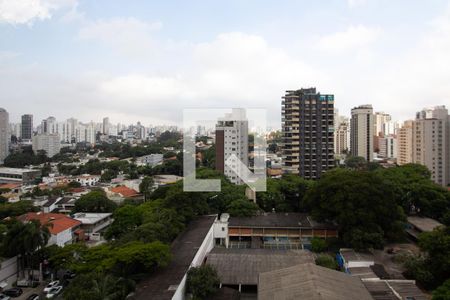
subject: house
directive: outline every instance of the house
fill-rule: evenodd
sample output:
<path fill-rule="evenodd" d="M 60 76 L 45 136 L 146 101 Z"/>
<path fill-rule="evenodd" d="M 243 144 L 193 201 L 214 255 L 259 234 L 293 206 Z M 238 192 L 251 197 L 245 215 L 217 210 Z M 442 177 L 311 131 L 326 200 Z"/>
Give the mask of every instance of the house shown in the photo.
<path fill-rule="evenodd" d="M 123 185 L 119 185 L 121 186 L 112 187 L 106 190 L 107 197 L 111 200 L 117 202 L 121 202 L 127 198 L 133 198 L 141 195 L 135 190 L 130 188 Z"/>
<path fill-rule="evenodd" d="M 57 213 L 31 212 L 26 214 L 25 214 L 18 217 L 18 220 L 25 223 L 34 220 L 38 220 L 43 226 L 47 225 L 51 235 L 48 242 L 47 246 L 54 245 L 62 246 L 70 244 L 79 239 L 79 237 L 83 235 L 83 233 L 80 229 L 81 225 L 81 222 L 73 219 L 66 215 Z"/>
<path fill-rule="evenodd" d="M 77 176 L 69 180 L 72 181 L 80 182 L 81 186 L 93 186 L 97 184 L 100 180 L 101 175 L 96 175 L 82 174 L 84 175 Z"/>
<path fill-rule="evenodd" d="M 75 213 L 72 218 L 81 222 L 81 228 L 84 232 L 85 236 L 90 239 L 96 239 L 94 240 L 100 239 L 101 233 L 106 228 L 113 222 L 112 213 Z"/>

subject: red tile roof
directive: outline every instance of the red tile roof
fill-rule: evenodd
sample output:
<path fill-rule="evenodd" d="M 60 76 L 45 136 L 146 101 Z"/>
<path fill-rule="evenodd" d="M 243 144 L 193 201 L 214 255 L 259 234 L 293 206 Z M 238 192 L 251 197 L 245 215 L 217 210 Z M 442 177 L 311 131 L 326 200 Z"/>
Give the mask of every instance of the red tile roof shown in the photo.
<path fill-rule="evenodd" d="M 57 234 L 62 232 L 70 228 L 76 227 L 82 223 L 77 220 L 71 218 L 66 215 L 62 214 L 52 213 L 35 212 L 32 212 L 19 216 L 18 219 L 23 222 L 34 220 L 39 220 L 42 225 L 51 224 L 53 225 L 48 227 L 51 234 Z"/>
<path fill-rule="evenodd" d="M 0 184 L 0 189 L 14 189 L 19 187 L 23 184 L 19 183 L 6 183 L 4 184 Z"/>
<path fill-rule="evenodd" d="M 117 187 L 110 188 L 112 192 L 117 193 L 121 195 L 123 196 L 121 197 L 133 197 L 138 195 L 139 193 L 133 189 L 129 188 L 125 186 L 117 186 Z"/>

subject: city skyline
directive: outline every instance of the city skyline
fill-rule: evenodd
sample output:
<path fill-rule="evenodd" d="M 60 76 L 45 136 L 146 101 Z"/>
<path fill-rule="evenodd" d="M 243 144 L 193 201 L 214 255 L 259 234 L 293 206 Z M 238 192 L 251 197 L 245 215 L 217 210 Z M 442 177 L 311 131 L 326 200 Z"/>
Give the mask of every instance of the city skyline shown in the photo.
<path fill-rule="evenodd" d="M 39 0 L 32 6 L 17 7 L 15 2 L 0 1 L 0 34 L 9 41 L 0 45 L 1 103 L 10 113 L 11 121 L 18 120 L 24 106 L 39 120 L 48 117 L 48 110 L 59 119 L 70 118 L 75 110 L 88 121 L 107 115 L 113 120 L 129 123 L 139 120 L 146 124 L 167 124 L 180 119 L 182 108 L 211 107 L 257 107 L 269 109 L 268 125 L 279 124 L 280 108 L 278 104 L 285 90 L 314 86 L 325 94 L 333 93 L 340 112 L 349 115 L 351 108 L 364 103 L 373 103 L 375 111 L 387 111 L 397 120 L 408 120 L 419 109 L 427 107 L 432 97 L 434 106 L 449 103 L 450 88 L 446 83 L 450 77 L 450 62 L 446 54 L 450 49 L 450 6 L 448 1 L 437 1 L 432 4 L 415 1 L 400 1 L 395 3 L 369 0 L 329 1 L 327 5 L 287 0 L 281 5 L 251 1 L 232 1 L 226 4 L 200 3 L 148 3 L 138 1 L 126 7 L 112 3 L 69 0 L 59 1 Z"/>

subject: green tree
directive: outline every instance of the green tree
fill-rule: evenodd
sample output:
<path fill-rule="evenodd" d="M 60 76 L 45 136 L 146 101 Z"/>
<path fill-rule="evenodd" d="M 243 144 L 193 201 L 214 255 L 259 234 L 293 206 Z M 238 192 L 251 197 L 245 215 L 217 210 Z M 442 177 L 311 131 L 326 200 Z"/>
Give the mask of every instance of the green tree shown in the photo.
<path fill-rule="evenodd" d="M 107 239 L 118 238 L 127 232 L 131 232 L 135 230 L 138 226 L 142 224 L 142 211 L 139 207 L 132 205 L 125 205 L 115 210 L 113 216 L 114 220 L 112 224 L 108 228 L 106 231 L 105 236 Z"/>
<path fill-rule="evenodd" d="M 356 156 L 348 156 L 345 161 L 345 164 L 347 168 L 358 170 L 363 170 L 367 168 L 367 162 L 365 158 L 364 157 Z"/>
<path fill-rule="evenodd" d="M 151 192 L 153 191 L 154 181 L 152 177 L 146 176 L 145 176 L 139 186 L 140 192 L 141 193 L 144 195 L 144 201 L 148 201 L 147 200 L 150 196 Z"/>
<path fill-rule="evenodd" d="M 68 187 L 71 188 L 76 188 L 81 187 L 81 183 L 77 181 L 71 181 L 70 183 L 69 181 Z"/>
<path fill-rule="evenodd" d="M 318 256 L 315 261 L 316 265 L 317 265 L 331 269 L 336 270 L 338 269 L 338 265 L 336 261 L 332 256 L 326 254 L 322 254 Z"/>
<path fill-rule="evenodd" d="M 188 272 L 187 277 L 187 289 L 193 296 L 193 300 L 204 300 L 208 299 L 217 292 L 220 282 L 217 272 L 214 268 L 209 265 L 203 265 L 203 266 L 191 268 Z"/>
<path fill-rule="evenodd" d="M 227 207 L 227 212 L 231 215 L 229 216 L 238 217 L 248 217 L 256 215 L 257 212 L 259 208 L 255 203 L 248 199 L 244 198 L 240 198 L 240 199 L 233 200 Z"/>
<path fill-rule="evenodd" d="M 327 248 L 327 243 L 325 239 L 316 237 L 314 237 L 311 239 L 311 243 L 312 251 L 315 252 L 322 252 L 326 250 Z"/>
<path fill-rule="evenodd" d="M 117 208 L 117 204 L 109 199 L 103 191 L 99 190 L 93 190 L 87 194 L 80 197 L 75 203 L 74 212 L 95 212 L 99 213 L 112 212 Z"/>
<path fill-rule="evenodd" d="M 120 277 L 116 277 L 109 274 L 97 273 L 94 272 L 86 274 L 82 274 L 76 277 L 65 290 L 63 294 L 64 299 L 69 300 L 89 299 L 92 300 L 102 300 L 106 299 L 111 300 L 121 300 L 126 299 L 127 295 L 134 291 L 135 287 L 134 281 Z"/>
<path fill-rule="evenodd" d="M 402 208 L 395 203 L 395 198 L 392 186 L 376 173 L 364 171 L 355 171 L 343 169 L 336 169 L 326 173 L 308 193 L 306 199 L 308 205 L 311 209 L 313 218 L 319 221 L 337 222 L 340 238 L 349 246 L 360 249 L 381 247 L 385 239 L 394 240 L 403 237 L 403 224 L 405 217 Z"/>
<path fill-rule="evenodd" d="M 435 290 L 433 291 L 433 295 L 432 300 L 449 300 L 450 298 L 450 279 L 447 279 L 444 283 Z"/>

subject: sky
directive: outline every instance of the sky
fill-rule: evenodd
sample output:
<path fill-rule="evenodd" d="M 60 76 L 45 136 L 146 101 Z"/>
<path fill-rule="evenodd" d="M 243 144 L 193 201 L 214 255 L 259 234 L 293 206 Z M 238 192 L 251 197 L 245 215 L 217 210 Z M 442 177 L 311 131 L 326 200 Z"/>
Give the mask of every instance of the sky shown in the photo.
<path fill-rule="evenodd" d="M 164 1 L 74 0 L 0 0 L 0 106 L 9 111 L 11 122 L 18 122 L 22 114 L 33 113 L 36 123 L 50 115 L 62 120 L 73 117 L 85 122 L 92 121 L 99 122 L 107 115 L 112 123 L 174 124 L 181 123 L 183 108 L 225 108 L 238 107 L 267 109 L 268 125 L 278 129 L 281 125 L 281 98 L 286 90 L 314 87 L 322 94 L 335 94 L 335 104 L 341 115 L 349 115 L 352 107 L 362 104 L 373 104 L 374 110 L 390 113 L 396 121 L 414 118 L 415 112 L 425 107 L 450 104 L 450 0 L 333 0 L 313 1 L 291 0 Z"/>

